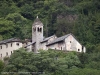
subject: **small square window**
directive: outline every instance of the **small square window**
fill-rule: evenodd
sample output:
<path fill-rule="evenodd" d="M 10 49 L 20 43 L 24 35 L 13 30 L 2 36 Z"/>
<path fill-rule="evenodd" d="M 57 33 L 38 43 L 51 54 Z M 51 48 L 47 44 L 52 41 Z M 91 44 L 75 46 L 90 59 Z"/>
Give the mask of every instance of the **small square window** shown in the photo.
<path fill-rule="evenodd" d="M 12 48 L 12 44 L 11 42 L 11 46 Z"/>
<path fill-rule="evenodd" d="M 2 50 L 2 45 L 1 48 Z"/>
<path fill-rule="evenodd" d="M 8 52 L 6 52 L 6 56 L 8 56 Z"/>
<path fill-rule="evenodd" d="M 62 46 L 61 49 L 62 51 Z"/>
<path fill-rule="evenodd" d="M 1 56 L 2 58 L 2 53 Z"/>
<path fill-rule="evenodd" d="M 6 44 L 6 48 L 8 48 L 8 44 Z"/>
<path fill-rule="evenodd" d="M 19 43 L 16 43 L 17 46 L 19 46 Z"/>
<path fill-rule="evenodd" d="M 11 53 L 12 55 L 12 50 Z"/>

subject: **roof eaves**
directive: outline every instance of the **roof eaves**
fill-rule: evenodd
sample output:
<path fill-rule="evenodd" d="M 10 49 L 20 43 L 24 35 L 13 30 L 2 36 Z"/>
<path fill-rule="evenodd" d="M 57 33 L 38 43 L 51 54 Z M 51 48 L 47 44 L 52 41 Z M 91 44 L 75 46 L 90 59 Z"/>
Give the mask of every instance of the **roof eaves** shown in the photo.
<path fill-rule="evenodd" d="M 12 42 L 21 42 L 21 40 L 16 38 L 13 38 L 9 39 L 0 41 L 0 45 L 3 44 L 9 43 Z"/>
<path fill-rule="evenodd" d="M 36 43 L 37 42 L 34 42 L 30 44 L 25 46 L 24 48 L 25 48 Z"/>
<path fill-rule="evenodd" d="M 62 40 L 52 43 L 47 44 L 46 46 L 49 46 L 54 44 L 57 43 L 64 41 L 65 40 Z"/>

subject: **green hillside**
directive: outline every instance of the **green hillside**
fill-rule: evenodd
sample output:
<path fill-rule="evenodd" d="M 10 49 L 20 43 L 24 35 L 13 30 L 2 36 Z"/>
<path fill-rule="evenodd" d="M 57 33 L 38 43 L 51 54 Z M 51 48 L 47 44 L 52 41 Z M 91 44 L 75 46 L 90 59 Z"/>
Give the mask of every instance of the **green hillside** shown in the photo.
<path fill-rule="evenodd" d="M 87 41 L 91 43 L 98 43 L 99 41 L 99 23 L 100 17 L 99 19 L 100 13 L 100 1 L 98 0 L 60 0 L 39 0 L 0 0 L 0 31 L 1 39 L 4 39 L 12 37 L 19 37 L 21 38 L 22 37 L 22 39 L 26 38 L 30 38 L 32 36 L 27 32 L 31 32 L 31 27 L 33 22 L 37 15 L 38 15 L 42 22 L 43 22 L 45 30 L 44 29 L 45 36 L 49 36 L 55 33 L 59 36 L 63 35 L 67 33 L 71 33 L 71 32 L 76 35 L 79 39 L 83 40 L 84 42 Z M 20 36 L 19 35 L 21 31 L 21 36 L 21 37 Z M 25 35 L 27 34 L 28 36 Z M 60 26 L 60 30 L 59 28 Z"/>
<path fill-rule="evenodd" d="M 32 25 L 37 16 L 39 16 L 40 20 L 43 22 L 44 26 L 44 36 L 46 37 L 55 34 L 58 36 L 61 36 L 70 33 L 74 34 L 79 41 L 85 46 L 86 46 L 87 52 L 82 54 L 75 54 L 75 57 L 76 55 L 78 59 L 77 60 L 81 62 L 77 65 L 73 64 L 75 62 L 70 60 L 72 56 L 69 56 L 69 61 L 73 63 L 69 65 L 74 66 L 69 68 L 71 69 L 69 70 L 68 65 L 67 63 L 67 70 L 70 72 L 65 72 L 66 67 L 63 67 L 62 64 L 66 66 L 64 62 L 66 61 L 62 58 L 63 57 L 64 57 L 62 53 L 61 55 L 61 60 L 58 61 L 62 63 L 55 62 L 61 65 L 60 66 L 60 67 L 56 65 L 51 63 L 48 65 L 47 66 L 52 66 L 55 71 L 55 67 L 58 68 L 57 73 L 58 74 L 54 74 L 56 73 L 56 71 L 52 73 L 51 70 L 49 73 L 48 67 L 45 69 L 43 67 L 43 72 L 44 70 L 47 72 L 47 75 L 51 74 L 49 75 L 71 75 L 99 75 L 100 73 L 100 31 L 100 0 L 0 0 L 0 40 L 9 39 L 7 38 L 17 37 L 23 40 L 26 38 L 32 39 L 31 38 L 32 30 Z M 12 63 L 11 63 L 8 65 L 4 66 L 2 62 L 0 60 L 0 70 L 1 72 L 3 65 L 7 71 L 9 67 L 13 69 L 12 67 Z M 17 59 L 15 60 L 12 57 L 9 62 L 13 61 L 12 60 L 17 61 Z M 35 69 L 37 70 L 35 71 L 41 70 L 40 67 Z M 50 63 L 49 59 L 44 61 L 47 63 L 49 61 Z M 34 64 L 38 64 L 41 60 L 38 60 L 39 61 Z M 19 66 L 21 64 L 24 62 L 19 62 Z M 24 57 L 20 55 L 20 53 L 19 52 L 20 57 Z M 45 54 L 43 57 L 45 56 L 48 57 Z M 62 72 L 65 74 L 60 74 Z M 37 58 L 39 59 L 38 56 L 37 54 Z M 18 60 L 21 60 L 19 57 Z M 36 60 L 36 58 L 33 59 Z M 5 67 L 9 66 L 8 67 L 8 68 Z M 32 69 L 34 67 L 33 65 Z M 61 66 L 62 68 L 62 69 L 60 68 Z M 17 56 L 16 52 L 15 53 Z M 39 64 L 41 65 L 40 62 Z M 72 53 L 71 55 L 73 55 Z M 53 63 L 55 63 L 54 61 Z M 29 69 L 28 71 L 30 71 Z"/>
<path fill-rule="evenodd" d="M 100 23 L 99 25 L 100 19 L 100 1 L 98 0 L 41 0 L 43 1 L 39 0 L 0 0 L 0 40 L 7 39 L 7 38 L 16 37 L 23 39 L 27 38 L 31 38 L 31 27 L 37 15 L 38 15 L 41 21 L 43 22 L 44 26 L 44 31 L 45 35 L 43 36 L 49 36 L 55 34 L 58 36 L 60 36 L 64 35 L 68 33 L 73 33 L 84 45 L 91 44 L 98 44 L 100 41 Z"/>
<path fill-rule="evenodd" d="M 89 54 L 85 53 L 86 54 L 82 53 L 70 52 L 66 52 L 54 50 L 49 49 L 48 51 L 42 50 L 38 53 L 37 54 L 32 52 L 28 52 L 23 49 L 18 50 L 14 51 L 14 52 L 11 56 L 10 58 L 4 58 L 4 65 L 0 60 L 0 71 L 2 71 L 0 75 L 100 75 L 100 52 L 98 53 Z"/>

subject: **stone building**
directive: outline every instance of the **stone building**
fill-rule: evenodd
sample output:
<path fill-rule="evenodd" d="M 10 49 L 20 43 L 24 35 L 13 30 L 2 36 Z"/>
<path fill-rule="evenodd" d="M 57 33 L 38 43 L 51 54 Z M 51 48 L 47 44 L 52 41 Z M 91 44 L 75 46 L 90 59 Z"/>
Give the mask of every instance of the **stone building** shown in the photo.
<path fill-rule="evenodd" d="M 51 49 L 60 50 L 71 51 L 82 52 L 86 52 L 86 48 L 81 44 L 79 42 L 75 37 L 74 35 L 70 33 L 70 34 L 65 35 L 61 37 L 57 37 L 56 35 L 53 35 L 49 37 L 45 38 L 43 38 L 43 24 L 38 17 L 37 17 L 34 22 L 32 26 L 32 43 L 26 46 L 26 49 L 27 47 L 30 52 L 31 50 L 37 53 L 39 49 L 40 50 L 41 49 L 46 50 Z"/>
<path fill-rule="evenodd" d="M 0 41 L 0 59 L 4 58 L 6 55 L 7 57 L 10 56 L 14 51 L 15 50 L 16 50 L 22 47 L 22 43 L 20 39 L 14 38 L 10 38 L 12 39 L 8 39 L 6 40 Z"/>
<path fill-rule="evenodd" d="M 32 39 L 31 41 L 27 40 L 28 41 L 24 40 L 27 42 L 22 43 L 22 41 L 16 38 L 7 39 L 7 40 L 0 41 L 0 59 L 1 59 L 6 56 L 10 56 L 13 52 L 13 51 L 18 49 L 22 47 L 27 48 L 28 53 L 29 52 L 32 51 L 36 53 L 39 53 L 37 52 L 41 49 L 44 50 L 53 49 L 58 50 L 71 51 L 82 52 L 86 52 L 86 48 L 81 44 L 79 42 L 75 37 L 74 35 L 70 33 L 66 35 L 59 37 L 58 37 L 55 35 L 49 36 L 51 37 L 44 38 L 43 33 L 43 24 L 38 17 L 37 17 L 34 22 L 32 26 Z"/>

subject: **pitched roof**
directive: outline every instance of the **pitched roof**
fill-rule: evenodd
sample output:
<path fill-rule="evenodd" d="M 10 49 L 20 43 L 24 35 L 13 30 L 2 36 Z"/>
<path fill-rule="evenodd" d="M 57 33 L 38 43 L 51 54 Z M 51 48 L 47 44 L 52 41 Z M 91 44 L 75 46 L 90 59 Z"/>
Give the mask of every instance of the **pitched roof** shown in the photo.
<path fill-rule="evenodd" d="M 21 42 L 21 40 L 16 38 L 12 38 L 10 39 L 5 40 L 1 41 L 0 40 L 0 44 L 5 44 L 11 42 Z"/>
<path fill-rule="evenodd" d="M 58 42 L 62 41 L 70 35 L 72 34 L 68 34 L 66 35 L 65 35 L 61 37 L 57 38 L 53 41 L 47 44 L 47 46 Z"/>
<path fill-rule="evenodd" d="M 39 18 L 38 19 L 38 15 L 37 17 L 34 21 L 33 26 L 36 25 L 43 25 Z"/>
<path fill-rule="evenodd" d="M 32 42 L 32 43 L 25 46 L 24 48 L 25 48 L 36 43 L 37 42 Z"/>
<path fill-rule="evenodd" d="M 52 35 L 52 36 L 45 38 L 40 42 L 42 43 L 48 41 L 49 39 L 57 35 Z"/>

